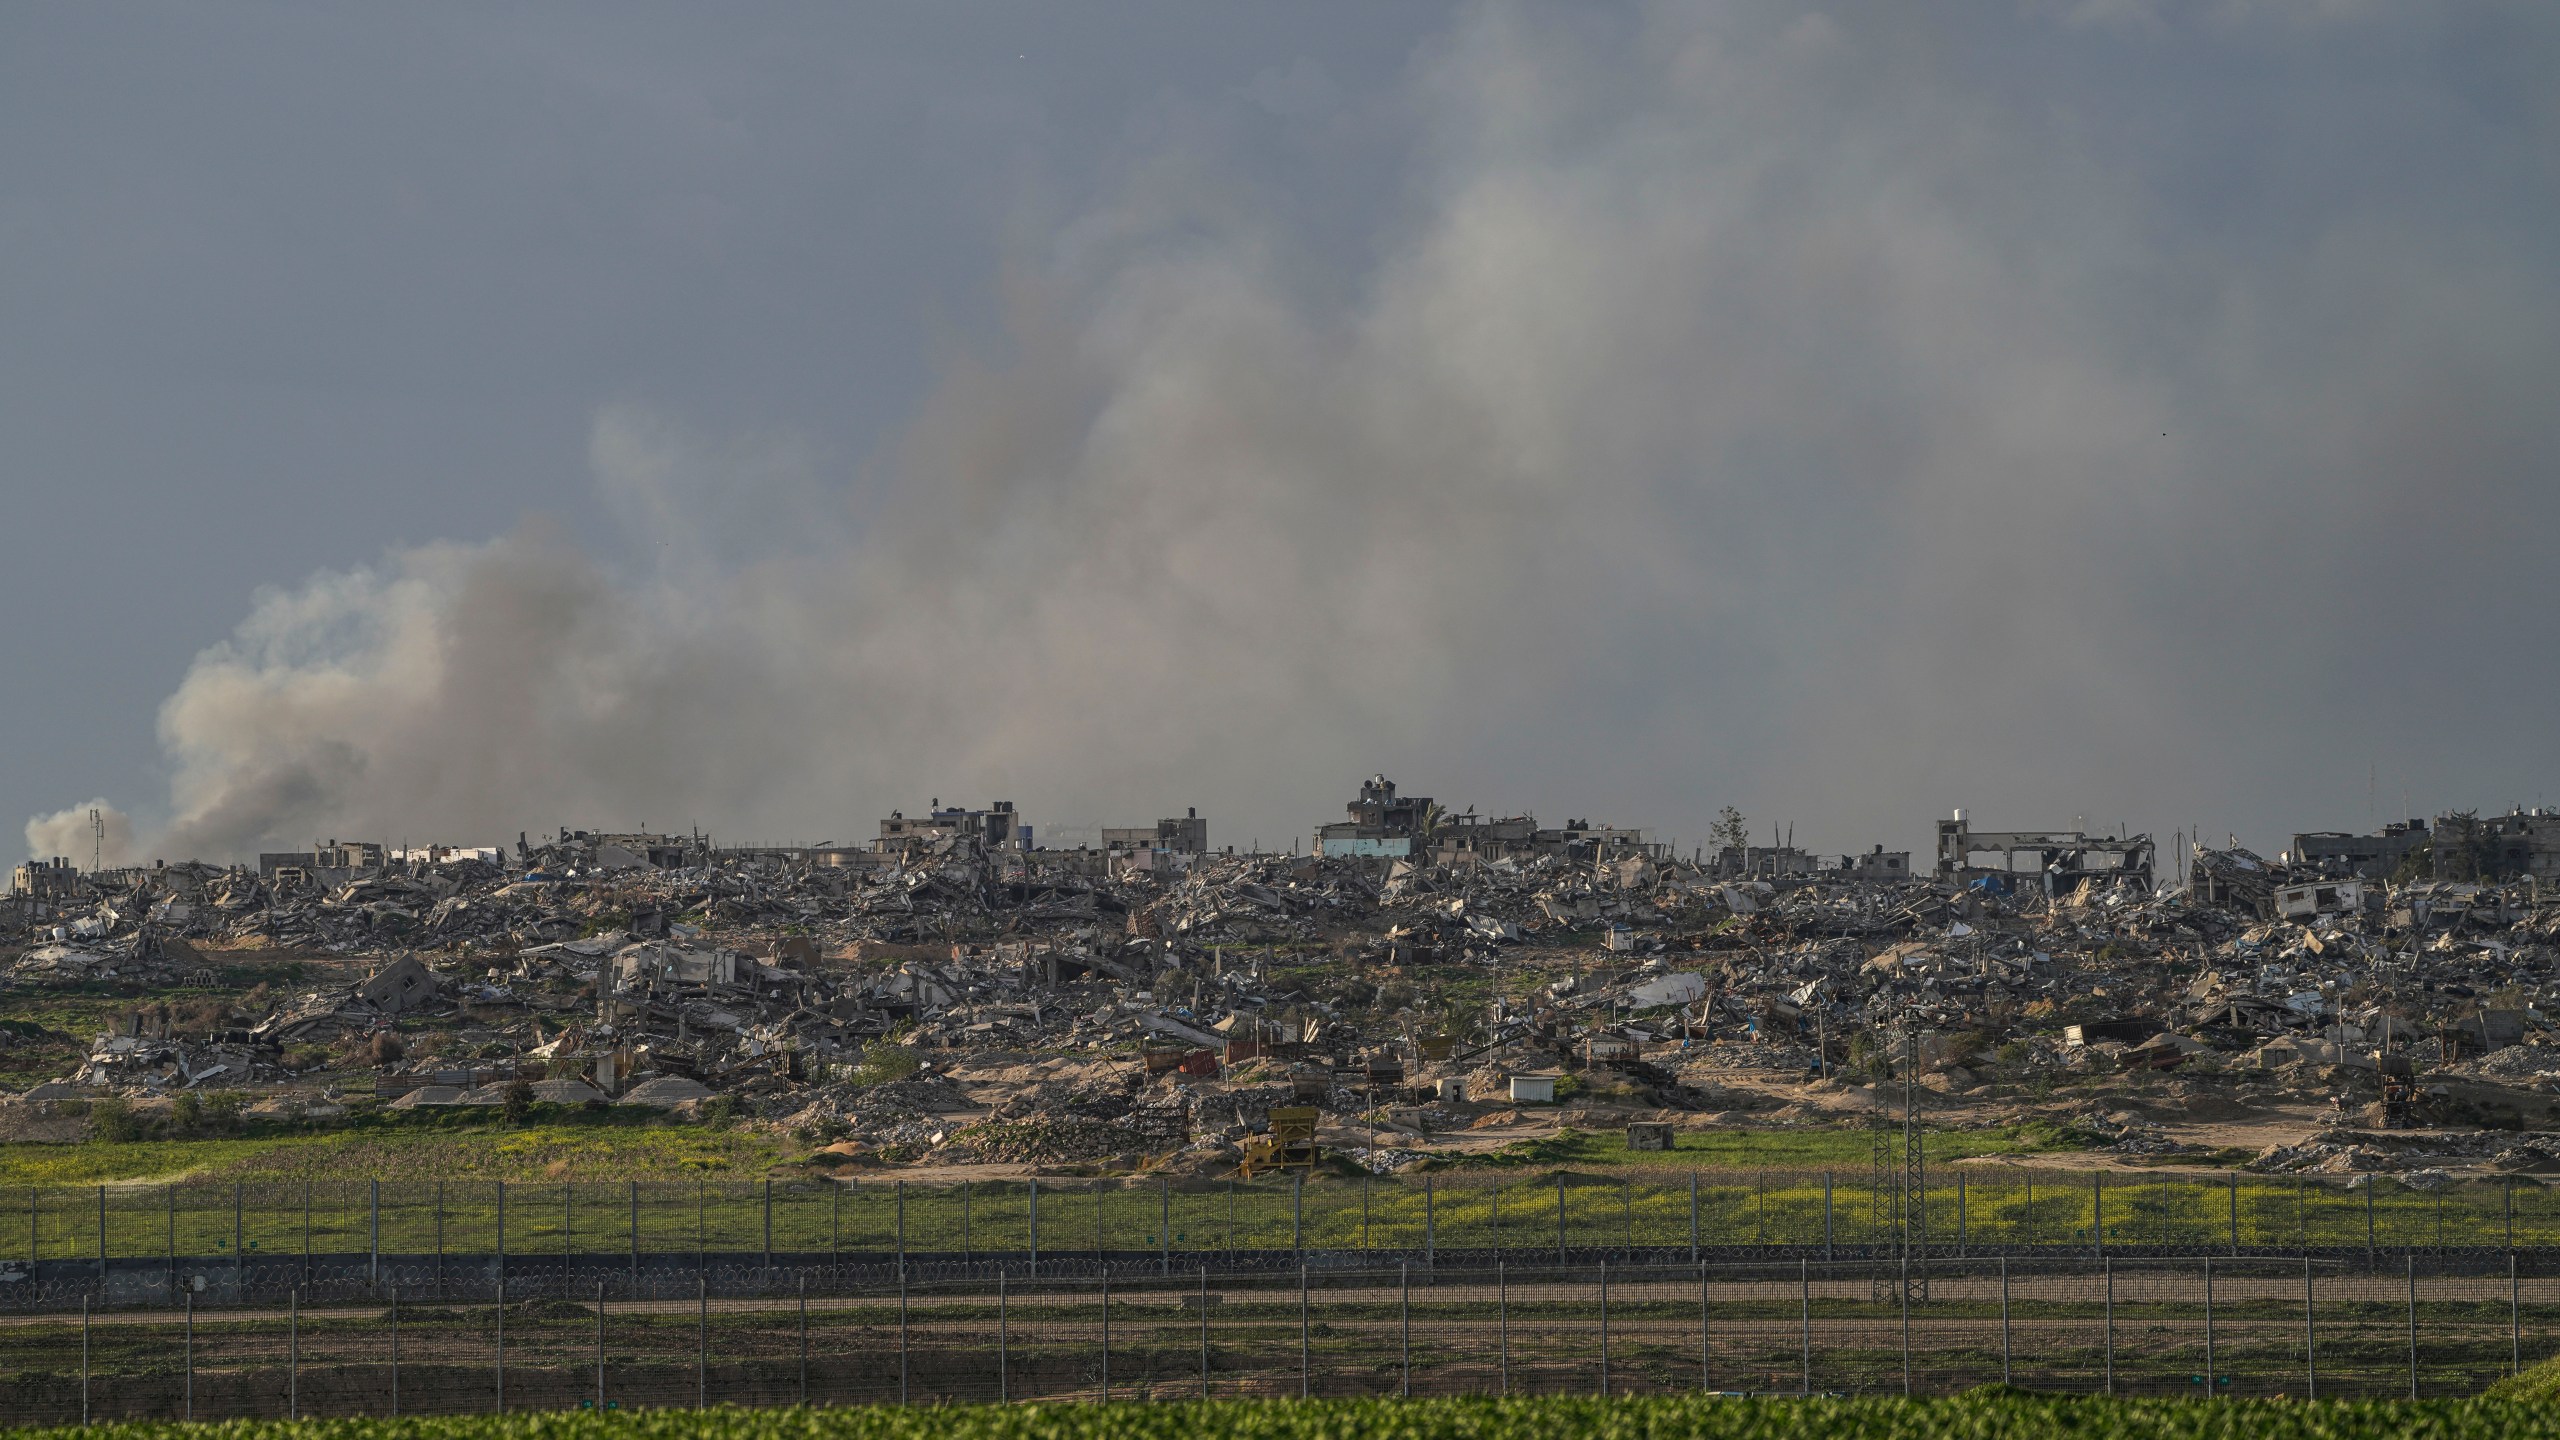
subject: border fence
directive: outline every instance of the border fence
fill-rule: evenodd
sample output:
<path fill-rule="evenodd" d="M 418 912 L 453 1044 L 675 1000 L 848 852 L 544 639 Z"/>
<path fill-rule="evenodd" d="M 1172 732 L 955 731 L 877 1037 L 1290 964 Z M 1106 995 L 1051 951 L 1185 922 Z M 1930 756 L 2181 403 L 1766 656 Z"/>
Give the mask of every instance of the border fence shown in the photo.
<path fill-rule="evenodd" d="M 679 1286 L 604 1275 L 578 1293 L 524 1297 L 496 1279 L 430 1299 L 396 1288 L 364 1301 L 319 1300 L 296 1288 L 265 1304 L 165 1304 L 0 1316 L 0 1424 L 29 1425 L 127 1419 L 308 1418 L 755 1404 L 1563 1393 L 1932 1394 L 1999 1380 L 2039 1390 L 2129 1395 L 2419 1397 L 2467 1394 L 2552 1352 L 2560 1283 L 2517 1257 L 2403 1255 L 2394 1263 L 2199 1257 L 2013 1258 L 1533 1265 L 1300 1267 L 849 1284 L 834 1270 L 792 1269 L 763 1297 L 715 1296 L 705 1276 Z"/>
<path fill-rule="evenodd" d="M 292 1294 L 330 1302 L 473 1293 L 477 1286 L 582 1299 L 600 1282 L 635 1295 L 772 1296 L 791 1274 L 813 1274 L 827 1290 L 887 1281 L 1035 1280 L 1415 1265 L 1431 1271 L 1490 1266 L 1921 1259 L 2316 1258 L 2359 1264 L 2560 1253 L 2560 1190 L 2524 1176 L 2417 1187 L 2381 1177 L 2156 1176 L 1969 1167 L 1941 1176 L 1909 1204 L 1864 1172 L 1650 1172 L 1641 1176 L 1473 1171 L 1415 1177 L 1295 1177 L 1263 1180 L 1041 1179 L 928 1186 L 900 1181 L 539 1183 L 388 1181 L 109 1185 L 0 1191 L 0 1313 L 199 1302 L 265 1305 Z"/>

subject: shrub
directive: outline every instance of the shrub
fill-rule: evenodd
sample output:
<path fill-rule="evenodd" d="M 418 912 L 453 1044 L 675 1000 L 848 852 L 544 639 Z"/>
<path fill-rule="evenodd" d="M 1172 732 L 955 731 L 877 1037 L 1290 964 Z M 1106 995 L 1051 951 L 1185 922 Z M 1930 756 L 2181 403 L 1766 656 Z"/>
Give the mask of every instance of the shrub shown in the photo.
<path fill-rule="evenodd" d="M 135 1141 L 144 1137 L 145 1127 L 126 1100 L 116 1096 L 107 1096 L 92 1104 L 90 1115 L 94 1137 L 101 1141 L 118 1143 Z"/>

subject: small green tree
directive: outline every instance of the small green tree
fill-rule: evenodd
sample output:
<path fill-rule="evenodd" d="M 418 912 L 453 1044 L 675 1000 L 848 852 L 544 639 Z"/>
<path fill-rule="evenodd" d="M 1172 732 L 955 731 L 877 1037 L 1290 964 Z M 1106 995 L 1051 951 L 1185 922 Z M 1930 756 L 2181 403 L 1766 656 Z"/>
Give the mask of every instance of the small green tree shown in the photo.
<path fill-rule="evenodd" d="M 1748 849 L 1749 833 L 1746 817 L 1733 805 L 1725 805 L 1720 811 L 1717 819 L 1710 831 L 1710 840 L 1718 851 L 1726 848 Z"/>
<path fill-rule="evenodd" d="M 528 1117 L 533 1100 L 533 1092 L 530 1082 L 520 1077 L 511 1082 L 503 1092 L 502 1114 L 508 1124 L 520 1124 Z"/>
<path fill-rule="evenodd" d="M 91 1111 L 93 1133 L 98 1140 L 115 1143 L 131 1142 L 143 1137 L 143 1125 L 126 1100 L 116 1096 L 107 1096 L 96 1102 Z"/>

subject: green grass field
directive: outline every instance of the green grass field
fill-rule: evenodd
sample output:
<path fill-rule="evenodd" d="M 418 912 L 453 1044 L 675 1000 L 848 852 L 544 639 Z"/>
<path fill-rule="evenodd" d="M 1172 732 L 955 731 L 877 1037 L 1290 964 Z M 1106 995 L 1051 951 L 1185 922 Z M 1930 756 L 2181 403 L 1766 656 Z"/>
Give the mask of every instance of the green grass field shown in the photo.
<path fill-rule="evenodd" d="M 1984 1390 L 1940 1400 L 1591 1399 L 1286 1401 L 1138 1404 L 675 1410 L 368 1421 L 141 1423 L 19 1432 L 34 1438 L 102 1434 L 127 1440 L 522 1440 L 583 1440 L 619 1436 L 653 1440 L 1120 1440 L 1601 1440 L 2057 1440 L 2386 1440 L 2531 1440 L 2560 1435 L 2560 1408 L 2495 1400 L 2374 1403 L 2067 1399 Z"/>
<path fill-rule="evenodd" d="M 240 1147 L 229 1170 L 179 1181 L 78 1179 L 0 1189 L 0 1258 L 87 1258 L 108 1255 L 347 1252 L 466 1253 L 501 1248 L 513 1254 L 747 1251 L 810 1252 L 1215 1252 L 1287 1249 L 1422 1251 L 1675 1248 L 1777 1245 L 1854 1247 L 1882 1237 L 1868 1168 L 1629 1172 L 1554 1162 L 1404 1177 L 1219 1180 L 1057 1178 L 926 1185 L 874 1170 L 840 1181 L 763 1178 L 772 1146 L 745 1133 L 636 1123 L 560 1137 L 546 1126 L 454 1125 L 450 1128 L 348 1129 L 331 1145 L 260 1151 L 258 1139 L 185 1143 L 171 1162 L 211 1147 Z M 2534 1183 L 2476 1182 L 2421 1192 L 2381 1180 L 2357 1190 L 2274 1177 L 2135 1175 L 1943 1167 L 1933 1171 L 1926 1214 L 1933 1244 L 1949 1247 L 2252 1249 L 2560 1245 L 2560 1192 Z M 67 1164 L 95 1154 L 160 1147 L 58 1147 Z M 607 1176 L 593 1164 L 600 1140 L 615 1141 Z M 588 1178 L 500 1181 L 527 1171 Z"/>
<path fill-rule="evenodd" d="M 492 1181 L 665 1179 L 684 1175 L 760 1176 L 799 1147 L 765 1131 L 670 1122 L 655 1111 L 538 1106 L 524 1124 L 511 1125 L 489 1111 L 380 1112 L 325 1126 L 249 1122 L 236 1136 L 66 1144 L 0 1144 L 0 1188 L 110 1184 L 346 1179 Z"/>

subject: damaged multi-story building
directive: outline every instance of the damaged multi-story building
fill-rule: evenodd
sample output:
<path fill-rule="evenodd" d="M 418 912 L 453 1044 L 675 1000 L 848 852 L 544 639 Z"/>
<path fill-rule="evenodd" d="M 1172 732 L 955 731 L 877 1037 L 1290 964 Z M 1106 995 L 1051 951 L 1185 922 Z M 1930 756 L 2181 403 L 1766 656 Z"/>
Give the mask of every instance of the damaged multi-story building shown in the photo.
<path fill-rule="evenodd" d="M 2326 875 L 2352 875 L 2370 879 L 2385 879 L 2397 872 L 2413 853 L 2423 852 L 2429 841 L 2429 827 L 2425 819 L 2412 819 L 2388 823 L 2376 832 L 2362 834 L 2334 831 L 2298 832 L 2292 835 L 2282 859 Z"/>
<path fill-rule="evenodd" d="M 1963 808 L 1937 823 L 1936 878 L 1942 882 L 2039 887 L 2049 895 L 2073 889 L 2087 882 L 2109 883 L 2130 880 L 2147 889 L 2152 880 L 2155 848 L 2148 836 L 2094 836 L 2077 829 L 2062 831 L 1991 831 L 1975 829 Z"/>

